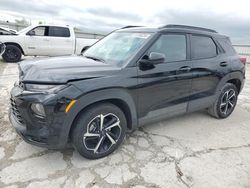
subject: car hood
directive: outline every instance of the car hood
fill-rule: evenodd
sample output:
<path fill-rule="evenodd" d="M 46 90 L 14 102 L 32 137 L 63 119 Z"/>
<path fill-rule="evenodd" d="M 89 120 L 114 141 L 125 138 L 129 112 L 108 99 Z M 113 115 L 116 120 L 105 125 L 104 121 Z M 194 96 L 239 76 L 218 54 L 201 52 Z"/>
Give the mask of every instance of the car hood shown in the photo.
<path fill-rule="evenodd" d="M 24 61 L 19 64 L 20 77 L 20 81 L 24 83 L 56 83 L 54 84 L 66 83 L 70 81 L 98 78 L 106 76 L 111 75 L 116 71 L 120 71 L 120 68 L 107 64 L 80 56 L 73 56 L 69 57 L 64 57 L 48 58 L 40 60 L 35 60 Z"/>

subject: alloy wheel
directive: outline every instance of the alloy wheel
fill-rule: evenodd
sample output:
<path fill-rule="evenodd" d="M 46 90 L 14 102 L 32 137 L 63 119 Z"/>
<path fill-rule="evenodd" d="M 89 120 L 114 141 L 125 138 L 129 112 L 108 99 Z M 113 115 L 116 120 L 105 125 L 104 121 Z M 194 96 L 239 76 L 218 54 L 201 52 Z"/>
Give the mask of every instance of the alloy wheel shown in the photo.
<path fill-rule="evenodd" d="M 14 49 L 9 49 L 7 50 L 6 51 L 6 56 L 11 60 L 13 60 L 17 58 L 18 56 L 17 51 Z"/>
<path fill-rule="evenodd" d="M 120 125 L 120 121 L 118 117 L 114 114 L 113 113 L 109 113 L 104 115 L 100 114 L 92 119 L 88 124 L 86 133 L 84 133 L 83 138 L 83 142 L 87 150 L 89 150 L 96 154 L 99 154 L 107 152 L 112 146 L 116 144 L 119 139 L 121 135 L 122 130 Z"/>
<path fill-rule="evenodd" d="M 236 104 L 236 94 L 234 90 L 232 89 L 230 89 L 226 91 L 223 95 L 221 99 L 220 108 L 220 110 L 222 114 L 227 115 L 232 112 L 232 111 L 234 108 Z"/>

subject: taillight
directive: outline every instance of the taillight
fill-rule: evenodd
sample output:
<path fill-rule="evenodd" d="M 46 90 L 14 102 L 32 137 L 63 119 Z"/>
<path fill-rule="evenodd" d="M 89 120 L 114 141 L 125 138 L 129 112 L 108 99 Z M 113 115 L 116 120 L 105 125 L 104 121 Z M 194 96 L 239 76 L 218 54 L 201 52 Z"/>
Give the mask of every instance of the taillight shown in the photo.
<path fill-rule="evenodd" d="M 247 62 L 247 58 L 245 57 L 240 57 L 241 64 L 242 62 L 245 66 Z"/>

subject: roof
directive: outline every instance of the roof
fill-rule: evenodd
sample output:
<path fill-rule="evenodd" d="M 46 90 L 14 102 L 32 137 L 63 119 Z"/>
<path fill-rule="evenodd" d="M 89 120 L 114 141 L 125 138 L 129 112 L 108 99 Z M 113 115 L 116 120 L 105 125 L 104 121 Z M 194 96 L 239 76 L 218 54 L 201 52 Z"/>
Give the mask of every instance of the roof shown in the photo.
<path fill-rule="evenodd" d="M 217 33 L 217 31 L 211 29 L 199 27 L 182 25 L 167 25 L 165 26 L 164 26 L 156 28 L 139 26 L 127 26 L 120 29 L 117 31 L 126 32 L 149 32 L 154 33 L 158 32 L 162 33 L 167 32 L 173 32 L 188 33 L 199 34 L 203 34 L 212 36 L 223 37 L 227 37 L 223 35 Z"/>
<path fill-rule="evenodd" d="M 174 29 L 172 28 L 183 29 L 188 29 L 193 30 L 204 31 L 208 32 L 217 33 L 217 31 L 211 29 L 200 27 L 194 26 L 182 25 L 168 24 L 170 25 L 166 25 L 159 28 L 165 29 L 163 28 L 170 28 Z"/>
<path fill-rule="evenodd" d="M 61 27 L 71 27 L 69 25 L 61 24 L 34 24 L 30 25 L 33 27 L 40 26 L 48 26 Z"/>

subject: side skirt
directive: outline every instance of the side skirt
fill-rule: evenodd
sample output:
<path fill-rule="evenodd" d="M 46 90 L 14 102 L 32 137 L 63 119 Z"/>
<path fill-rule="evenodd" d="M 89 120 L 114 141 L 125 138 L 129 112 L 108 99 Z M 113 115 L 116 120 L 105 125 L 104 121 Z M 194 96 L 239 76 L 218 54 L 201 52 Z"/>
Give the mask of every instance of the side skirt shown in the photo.
<path fill-rule="evenodd" d="M 141 118 L 139 118 L 138 122 L 140 127 L 147 124 L 156 122 L 161 120 L 166 119 L 170 117 L 182 114 L 187 112 L 187 109 L 188 103 L 182 103 L 180 104 L 169 107 L 164 108 L 155 110 L 150 112 L 145 116 Z"/>
<path fill-rule="evenodd" d="M 215 101 L 217 96 L 216 95 L 212 95 L 212 96 L 200 98 L 201 99 L 197 99 L 190 101 L 189 101 L 187 109 L 187 112 L 193 112 L 203 109 L 210 107 L 214 102 Z"/>

